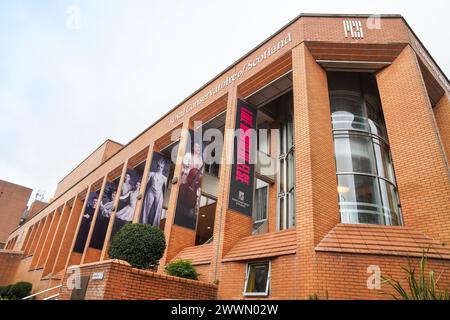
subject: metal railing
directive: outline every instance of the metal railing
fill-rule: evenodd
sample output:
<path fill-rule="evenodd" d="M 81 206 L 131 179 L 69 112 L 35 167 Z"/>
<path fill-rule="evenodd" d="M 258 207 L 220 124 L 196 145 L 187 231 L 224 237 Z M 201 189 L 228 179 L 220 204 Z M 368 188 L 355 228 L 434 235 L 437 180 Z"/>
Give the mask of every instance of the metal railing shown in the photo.
<path fill-rule="evenodd" d="M 62 287 L 62 285 L 59 285 L 57 286 L 43 290 L 39 292 L 33 294 L 26 297 L 22 298 L 22 300 L 30 300 L 35 297 L 44 293 L 57 289 Z M 58 294 L 53 295 L 42 300 L 50 300 L 50 298 L 53 298 L 59 296 L 59 292 Z"/>

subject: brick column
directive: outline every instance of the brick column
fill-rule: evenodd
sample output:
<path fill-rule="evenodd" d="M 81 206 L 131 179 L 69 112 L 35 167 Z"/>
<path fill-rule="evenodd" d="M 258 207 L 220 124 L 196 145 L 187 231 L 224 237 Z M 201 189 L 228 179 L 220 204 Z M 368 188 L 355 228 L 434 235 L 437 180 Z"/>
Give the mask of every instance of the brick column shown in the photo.
<path fill-rule="evenodd" d="M 114 210 L 113 210 L 109 220 L 107 230 L 105 236 L 104 242 L 102 248 L 101 257 L 100 255 L 100 260 L 104 260 L 108 253 L 110 239 L 112 232 L 112 228 L 113 228 L 117 210 L 119 203 L 122 190 L 123 183 L 127 172 L 128 165 L 128 161 L 127 159 L 123 165 L 119 182 L 116 192 L 116 196 L 114 202 Z"/>
<path fill-rule="evenodd" d="M 143 202 L 145 198 L 145 192 L 148 180 L 148 175 L 150 170 L 153 157 L 154 149 L 154 141 L 152 141 L 149 146 L 144 169 L 141 181 L 140 198 L 137 203 L 135 211 L 133 218 L 133 223 L 139 223 L 140 221 Z"/>
<path fill-rule="evenodd" d="M 433 114 L 416 55 L 408 45 L 390 66 L 376 74 L 392 154 L 405 225 L 421 231 L 438 240 L 450 242 L 450 184 L 448 168 L 443 150 L 436 127 Z"/>
<path fill-rule="evenodd" d="M 49 239 L 51 239 L 47 250 L 48 250 L 47 258 L 45 260 L 43 276 L 50 274 L 53 269 L 61 242 L 63 238 L 65 229 L 68 221 L 70 213 L 72 208 L 66 203 L 59 217 L 57 225 L 55 231 Z"/>
<path fill-rule="evenodd" d="M 296 191 L 296 212 L 297 250 L 295 272 L 293 279 L 297 284 L 298 292 L 296 298 L 302 299 L 313 293 L 323 295 L 316 283 L 315 247 L 320 241 L 334 226 L 340 222 L 338 204 L 338 199 L 330 107 L 326 72 L 318 65 L 306 46 L 302 44 L 292 50 L 293 68 L 294 137 L 295 141 Z"/>
<path fill-rule="evenodd" d="M 447 166 L 450 166 L 450 98 L 449 93 L 445 93 L 433 109 L 436 122 L 440 135 L 441 140 L 446 154 L 447 160 Z"/>
<path fill-rule="evenodd" d="M 74 248 L 78 234 L 79 233 L 82 221 L 83 215 L 88 203 L 90 193 L 93 188 L 92 185 L 89 185 L 86 192 L 85 198 L 80 211 L 77 216 L 78 216 L 76 221 L 71 223 L 76 223 L 76 228 L 73 233 L 69 251 L 66 259 L 65 264 L 63 269 L 66 270 L 68 266 L 73 265 L 80 264 L 82 256 L 74 253 Z"/>
<path fill-rule="evenodd" d="M 228 208 L 233 157 L 234 144 L 234 135 L 237 106 L 237 100 L 240 95 L 237 87 L 231 87 L 228 92 L 227 109 L 226 114 L 224 143 L 221 162 L 219 187 L 215 218 L 213 248 L 213 256 L 211 266 L 209 279 L 214 280 L 225 281 L 230 279 L 222 279 L 222 268 L 227 267 L 221 263 L 222 259 L 237 242 L 241 239 L 252 234 L 252 218 Z M 219 297 L 225 294 L 223 291 L 223 286 L 219 286 Z"/>
<path fill-rule="evenodd" d="M 94 253 L 97 253 L 97 251 L 95 251 L 92 255 L 88 255 L 88 251 L 90 253 L 94 250 L 89 250 L 90 248 L 90 244 L 93 232 L 97 219 L 97 215 L 99 214 L 100 208 L 100 203 L 103 198 L 105 187 L 108 179 L 108 175 L 106 174 L 103 179 L 102 185 L 100 191 L 96 207 L 93 216 L 89 232 L 86 241 L 84 250 L 81 261 L 81 264 L 88 263 L 97 260 Z M 98 257 L 99 258 L 100 258 L 101 252 L 98 252 Z"/>
<path fill-rule="evenodd" d="M 52 219 L 50 215 L 48 215 L 44 218 L 45 220 L 43 231 L 40 237 L 37 245 L 36 254 L 33 256 L 32 261 L 30 265 L 30 269 L 35 269 L 38 264 L 38 261 L 42 253 L 45 240 L 48 235 L 49 229 L 51 222 Z"/>
<path fill-rule="evenodd" d="M 62 270 L 69 254 L 70 247 L 73 240 L 76 229 L 76 226 L 80 216 L 83 205 L 80 195 L 77 195 L 74 200 L 67 224 L 66 224 L 64 233 L 58 248 L 54 266 L 53 267 L 52 274 L 55 274 Z"/>
<path fill-rule="evenodd" d="M 190 119 L 186 118 L 183 123 L 178 149 L 177 159 L 173 176 L 178 178 L 178 183 L 172 185 L 172 188 L 168 205 L 167 216 L 164 231 L 167 246 L 164 254 L 159 263 L 159 272 L 163 272 L 165 265 L 171 261 L 176 255 L 179 252 L 186 247 L 193 246 L 195 245 L 195 230 L 192 230 L 173 224 L 177 202 L 180 183 L 179 179 L 181 175 L 182 164 L 182 160 L 186 150 L 186 146 L 189 135 Z"/>

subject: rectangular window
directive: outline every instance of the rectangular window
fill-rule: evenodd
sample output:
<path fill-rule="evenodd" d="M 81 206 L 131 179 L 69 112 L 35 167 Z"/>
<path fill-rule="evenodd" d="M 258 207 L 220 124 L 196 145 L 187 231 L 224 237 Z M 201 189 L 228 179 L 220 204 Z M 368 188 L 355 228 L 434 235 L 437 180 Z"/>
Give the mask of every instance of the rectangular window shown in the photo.
<path fill-rule="evenodd" d="M 253 234 L 265 233 L 264 229 L 267 223 L 268 201 L 268 194 L 269 184 L 261 180 L 257 179 L 256 182 L 256 187 L 254 200 L 253 219 Z"/>
<path fill-rule="evenodd" d="M 244 296 L 266 296 L 269 294 L 270 276 L 271 266 L 270 261 L 263 261 L 261 262 L 248 263 L 247 266 L 246 278 L 244 292 Z"/>
<path fill-rule="evenodd" d="M 294 199 L 295 189 L 295 159 L 294 150 L 293 127 L 292 111 L 288 109 L 288 113 L 285 117 L 285 120 L 282 124 L 280 131 L 280 147 L 279 164 L 278 187 L 278 229 L 282 230 L 291 228 L 295 226 L 295 203 Z"/>

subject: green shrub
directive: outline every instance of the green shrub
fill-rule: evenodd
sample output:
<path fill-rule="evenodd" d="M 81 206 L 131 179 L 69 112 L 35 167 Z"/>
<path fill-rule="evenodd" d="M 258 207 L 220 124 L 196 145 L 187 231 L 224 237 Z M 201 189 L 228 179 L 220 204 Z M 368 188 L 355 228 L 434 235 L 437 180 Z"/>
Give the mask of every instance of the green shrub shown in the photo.
<path fill-rule="evenodd" d="M 0 287 L 0 297 L 3 299 L 9 300 L 14 299 L 21 299 L 31 294 L 32 288 L 32 284 L 28 282 L 18 282 L 16 283 L 17 284 Z"/>
<path fill-rule="evenodd" d="M 196 270 L 194 266 L 192 265 L 191 261 L 180 259 L 170 263 L 166 266 L 166 273 L 172 276 L 175 276 L 188 279 L 197 280 L 199 275 Z"/>
<path fill-rule="evenodd" d="M 9 297 L 9 293 L 12 287 L 12 285 L 9 285 L 5 286 L 1 286 L 0 289 L 0 297 L 5 297 L 3 298 Z"/>
<path fill-rule="evenodd" d="M 163 255 L 166 245 L 164 233 L 158 228 L 145 224 L 127 224 L 118 231 L 116 235 L 112 238 L 108 254 L 113 259 L 118 259 L 126 261 L 136 268 L 143 269 L 148 269 L 153 266 L 156 265 Z"/>
<path fill-rule="evenodd" d="M 13 297 L 17 299 L 21 299 L 31 294 L 32 288 L 32 284 L 28 282 L 19 282 L 15 284 L 14 284 L 10 290 L 9 295 L 11 297 Z"/>

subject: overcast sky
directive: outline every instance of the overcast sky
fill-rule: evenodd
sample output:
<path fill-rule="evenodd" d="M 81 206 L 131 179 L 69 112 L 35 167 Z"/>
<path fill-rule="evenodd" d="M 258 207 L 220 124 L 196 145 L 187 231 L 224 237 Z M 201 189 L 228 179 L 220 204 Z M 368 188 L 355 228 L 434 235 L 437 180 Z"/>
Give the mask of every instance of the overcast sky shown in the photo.
<path fill-rule="evenodd" d="M 282 0 L 223 1 L 72 0 L 0 0 L 0 178 L 35 189 L 45 189 L 47 198 L 53 196 L 57 183 L 97 147 L 108 138 L 125 144 L 186 97 L 300 13 L 397 13 L 402 14 L 446 74 L 450 74 L 450 48 L 447 25 L 450 1 L 341 1 Z M 72 5 L 80 9 L 80 29 L 72 18 Z"/>

